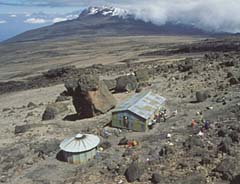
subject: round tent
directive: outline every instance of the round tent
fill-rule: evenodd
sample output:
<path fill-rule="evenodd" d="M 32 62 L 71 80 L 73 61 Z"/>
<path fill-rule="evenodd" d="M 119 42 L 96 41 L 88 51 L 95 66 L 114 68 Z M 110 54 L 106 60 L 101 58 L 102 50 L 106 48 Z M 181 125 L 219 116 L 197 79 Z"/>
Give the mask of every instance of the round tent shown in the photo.
<path fill-rule="evenodd" d="M 60 147 L 60 148 L 63 152 L 64 159 L 68 162 L 71 163 L 77 164 L 84 163 L 93 158 L 96 154 L 96 150 L 98 145 L 99 145 L 100 141 L 99 137 L 94 135 L 88 134 L 77 134 L 77 135 L 73 137 L 67 138 L 61 142 Z"/>

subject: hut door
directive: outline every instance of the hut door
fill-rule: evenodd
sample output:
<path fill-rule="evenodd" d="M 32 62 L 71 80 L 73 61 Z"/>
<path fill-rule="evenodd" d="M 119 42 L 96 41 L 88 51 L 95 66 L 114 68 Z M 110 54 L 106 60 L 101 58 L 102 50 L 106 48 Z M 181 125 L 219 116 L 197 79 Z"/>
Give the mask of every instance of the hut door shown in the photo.
<path fill-rule="evenodd" d="M 129 120 L 127 116 L 123 116 L 123 124 L 124 128 L 130 129 L 129 128 Z"/>

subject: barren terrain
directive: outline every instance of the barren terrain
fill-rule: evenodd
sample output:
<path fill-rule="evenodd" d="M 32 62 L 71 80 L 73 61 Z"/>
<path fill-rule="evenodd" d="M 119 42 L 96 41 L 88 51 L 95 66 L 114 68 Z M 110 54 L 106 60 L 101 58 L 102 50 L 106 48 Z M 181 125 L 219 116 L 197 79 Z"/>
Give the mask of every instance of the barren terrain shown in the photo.
<path fill-rule="evenodd" d="M 137 179 L 132 183 L 190 183 L 209 183 L 214 184 L 225 183 L 238 184 L 240 175 L 240 136 L 240 95 L 239 91 L 240 78 L 239 74 L 240 58 L 238 51 L 238 44 L 230 48 L 225 45 L 233 45 L 240 42 L 238 37 L 203 41 L 205 38 L 196 37 L 152 36 L 137 36 L 135 37 L 76 38 L 69 40 L 60 40 L 14 43 L 0 46 L 0 77 L 1 81 L 0 102 L 0 171 L 1 175 L 0 182 L 5 183 L 38 183 L 61 184 L 124 183 L 128 183 L 124 174 L 133 161 L 139 171 Z M 111 119 L 111 112 L 92 118 L 72 121 L 65 118 L 76 113 L 70 97 L 66 97 L 65 101 L 55 102 L 57 98 L 65 89 L 64 82 L 82 75 L 99 75 L 103 79 L 111 79 L 139 70 L 146 70 L 148 81 L 143 84 L 140 90 L 151 90 L 167 98 L 168 118 L 166 122 L 162 122 L 146 133 L 133 132 L 125 130 L 116 134 L 115 130 L 108 126 Z M 99 135 L 104 148 L 99 159 L 93 160 L 84 165 L 74 165 L 59 161 L 56 157 L 59 151 L 59 144 L 63 139 L 80 132 L 85 133 L 93 133 Z M 42 115 L 48 104 L 53 104 L 64 109 L 52 120 L 42 122 Z M 123 137 L 139 141 L 139 145 L 132 148 L 117 145 Z M 77 66 L 75 68 L 52 75 L 41 75 L 48 70 L 71 65 Z M 202 125 L 200 113 L 201 111 L 204 119 L 210 122 L 210 130 L 205 130 L 202 137 L 197 135 Z M 113 93 L 119 103 L 136 92 Z M 200 102 L 196 100 L 196 92 L 205 93 L 206 97 Z M 104 127 L 112 134 L 107 138 L 102 135 Z M 10 80 L 21 81 L 24 86 L 6 82 Z M 199 122 L 195 128 L 190 127 L 193 118 Z M 170 115 L 177 109 L 178 113 L 174 118 Z M 167 138 L 169 132 L 171 137 Z M 156 178 L 160 178 L 158 182 Z"/>

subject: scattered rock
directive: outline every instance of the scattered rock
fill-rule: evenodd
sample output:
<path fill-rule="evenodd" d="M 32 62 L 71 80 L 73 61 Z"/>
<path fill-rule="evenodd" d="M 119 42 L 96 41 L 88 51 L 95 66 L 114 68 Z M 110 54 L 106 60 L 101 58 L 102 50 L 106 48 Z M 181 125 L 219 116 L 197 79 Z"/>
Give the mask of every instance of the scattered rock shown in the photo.
<path fill-rule="evenodd" d="M 231 182 L 230 184 L 239 184 L 240 182 L 240 174 L 239 174 L 235 176 L 234 177 Z"/>
<path fill-rule="evenodd" d="M 190 60 L 186 60 L 186 61 L 178 65 L 178 70 L 181 72 L 186 72 L 191 70 L 192 68 L 193 70 L 193 64 Z"/>
<path fill-rule="evenodd" d="M 42 116 L 42 119 L 43 121 L 55 119 L 56 113 L 57 113 L 55 108 L 48 106 L 45 110 Z"/>
<path fill-rule="evenodd" d="M 34 112 L 28 112 L 25 118 L 33 117 L 35 114 Z"/>
<path fill-rule="evenodd" d="M 129 157 L 133 155 L 133 150 L 131 149 L 126 149 L 122 156 L 123 157 Z"/>
<path fill-rule="evenodd" d="M 232 77 L 232 79 L 231 77 L 229 81 L 230 85 L 235 85 L 239 83 L 238 79 L 234 77 Z"/>
<path fill-rule="evenodd" d="M 107 141 L 103 142 L 98 146 L 101 147 L 105 150 L 111 147 L 111 143 Z"/>
<path fill-rule="evenodd" d="M 106 163 L 106 164 L 108 171 L 115 171 L 118 167 L 118 165 L 115 160 L 111 160 Z"/>
<path fill-rule="evenodd" d="M 129 140 L 125 137 L 120 140 L 118 145 L 127 145 L 128 141 Z"/>
<path fill-rule="evenodd" d="M 203 165 L 209 165 L 210 164 L 212 159 L 209 157 L 210 156 L 205 154 L 201 159 L 200 164 Z"/>
<path fill-rule="evenodd" d="M 49 79 L 60 78 L 66 76 L 67 74 L 76 72 L 76 67 L 74 66 L 66 66 L 68 67 L 64 67 L 53 69 L 51 69 L 44 73 L 43 72 L 43 76 Z"/>
<path fill-rule="evenodd" d="M 139 179 L 143 173 L 143 167 L 142 169 L 139 163 L 134 162 L 130 164 L 125 173 L 126 178 L 128 182 L 133 182 Z"/>
<path fill-rule="evenodd" d="M 236 131 L 232 131 L 229 136 L 232 140 L 233 143 L 238 143 L 239 141 L 239 133 L 235 130 Z"/>
<path fill-rule="evenodd" d="M 188 149 L 191 149 L 195 147 L 202 147 L 203 149 L 204 145 L 200 137 L 198 136 L 192 136 L 188 138 L 183 144 L 184 147 Z"/>
<path fill-rule="evenodd" d="M 224 103 L 225 102 L 225 98 L 224 97 L 220 97 L 216 99 L 216 102 L 219 103 Z"/>
<path fill-rule="evenodd" d="M 17 125 L 19 126 L 15 126 L 15 134 L 25 133 L 29 128 L 30 130 L 30 125 Z"/>
<path fill-rule="evenodd" d="M 231 146 L 232 142 L 231 138 L 227 137 L 225 138 L 224 138 L 222 142 L 218 145 L 218 150 L 225 153 L 230 154 L 231 152 Z"/>
<path fill-rule="evenodd" d="M 36 108 L 38 106 L 32 102 L 29 102 L 27 106 L 29 108 Z"/>
<path fill-rule="evenodd" d="M 189 176 L 187 176 L 182 179 L 180 179 L 175 183 L 184 184 L 205 184 L 206 182 L 206 180 L 204 176 L 196 173 L 193 173 Z"/>
<path fill-rule="evenodd" d="M 54 104 L 48 105 L 45 110 L 42 116 L 42 119 L 43 121 L 55 119 L 55 117 L 59 114 L 68 110 L 68 108 L 66 104 L 62 103 L 56 103 Z"/>
<path fill-rule="evenodd" d="M 218 136 L 221 137 L 225 137 L 227 135 L 228 131 L 227 129 L 223 128 L 221 128 L 218 132 Z"/>
<path fill-rule="evenodd" d="M 227 61 L 219 64 L 226 67 L 230 67 L 234 66 L 234 62 L 232 61 Z"/>
<path fill-rule="evenodd" d="M 56 100 L 55 102 L 59 102 L 68 101 L 70 98 L 67 96 L 59 95 Z"/>
<path fill-rule="evenodd" d="M 115 91 L 118 92 L 132 91 L 136 89 L 138 85 L 136 77 L 133 75 L 126 75 L 128 76 L 123 76 L 119 77 L 115 80 L 117 80 Z"/>
<path fill-rule="evenodd" d="M 139 69 L 141 70 L 137 70 L 135 73 L 136 78 L 138 82 L 143 82 L 148 81 L 150 77 L 149 76 L 148 70 L 146 69 Z"/>
<path fill-rule="evenodd" d="M 138 93 L 140 93 L 143 89 L 143 88 L 138 86 L 135 92 Z"/>
<path fill-rule="evenodd" d="M 11 108 L 6 108 L 2 109 L 2 112 L 6 112 L 11 110 Z"/>
<path fill-rule="evenodd" d="M 174 150 L 172 146 L 166 145 L 162 148 L 161 149 L 159 153 L 159 156 L 167 156 L 174 153 Z"/>
<path fill-rule="evenodd" d="M 232 72 L 228 72 L 227 74 L 227 78 L 229 78 L 233 77 L 233 73 Z"/>
<path fill-rule="evenodd" d="M 59 145 L 60 141 L 55 139 L 53 139 L 46 142 L 40 143 L 37 142 L 31 145 L 30 144 L 30 148 L 34 150 L 34 152 L 39 154 L 40 153 L 45 155 L 49 155 L 54 152 L 58 150 L 59 149 Z"/>
<path fill-rule="evenodd" d="M 230 180 L 228 181 L 232 180 L 233 177 L 236 169 L 235 162 L 235 160 L 231 158 L 227 157 L 229 158 L 225 158 L 214 170 L 216 172 L 218 172 L 222 174 L 222 179 L 226 180 Z"/>
<path fill-rule="evenodd" d="M 153 184 L 159 184 L 161 180 L 161 177 L 159 173 L 153 173 L 152 176 L 151 180 Z"/>
<path fill-rule="evenodd" d="M 208 93 L 205 91 L 197 91 L 196 94 L 196 101 L 199 102 L 204 102 L 208 97 Z"/>

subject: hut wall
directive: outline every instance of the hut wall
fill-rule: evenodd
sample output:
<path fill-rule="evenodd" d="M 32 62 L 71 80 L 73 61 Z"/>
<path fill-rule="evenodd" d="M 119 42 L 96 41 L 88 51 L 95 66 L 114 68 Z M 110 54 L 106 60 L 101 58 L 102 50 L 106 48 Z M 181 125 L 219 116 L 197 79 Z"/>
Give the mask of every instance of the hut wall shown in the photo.
<path fill-rule="evenodd" d="M 79 164 L 85 163 L 89 160 L 93 158 L 96 154 L 96 148 L 93 149 L 85 152 L 77 153 L 64 152 L 64 155 L 65 159 L 68 163 Z"/>
<path fill-rule="evenodd" d="M 143 132 L 147 130 L 148 129 L 146 120 L 128 111 L 124 111 L 122 112 L 114 112 L 112 115 L 112 125 L 113 127 L 122 128 L 128 129 L 140 132 Z M 127 117 L 127 121 L 123 119 L 126 117 Z"/>

